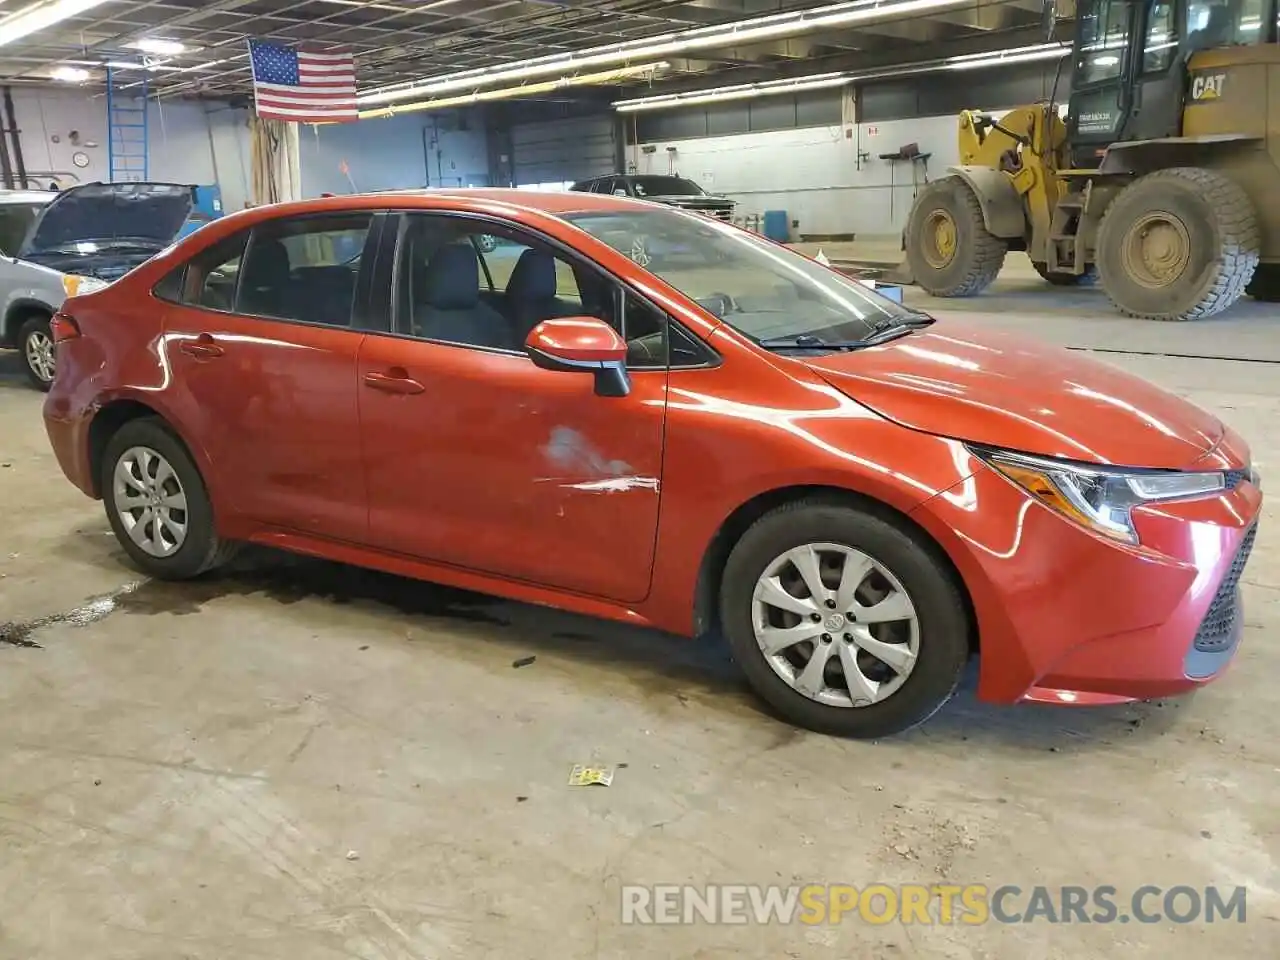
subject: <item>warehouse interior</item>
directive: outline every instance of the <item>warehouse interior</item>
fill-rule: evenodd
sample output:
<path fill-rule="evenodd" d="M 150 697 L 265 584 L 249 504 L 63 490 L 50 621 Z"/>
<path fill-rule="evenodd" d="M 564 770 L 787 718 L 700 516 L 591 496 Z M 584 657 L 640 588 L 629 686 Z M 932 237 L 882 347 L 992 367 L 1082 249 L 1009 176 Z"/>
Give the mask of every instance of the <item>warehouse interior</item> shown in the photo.
<path fill-rule="evenodd" d="M 830 737 L 783 721 L 749 692 L 724 644 L 265 549 L 192 582 L 162 582 L 131 566 L 102 509 L 63 478 L 14 325 L 0 354 L 0 501 L 12 507 L 0 544 L 0 709 L 0 958 L 220 958 L 757 957 L 976 960 L 1244 957 L 1274 954 L 1280 913 L 1279 711 L 1280 546 L 1269 501 L 1243 579 L 1239 654 L 1222 677 L 1184 696 L 1138 695 L 1092 706 L 984 703 L 972 662 L 953 700 L 925 725 L 883 740 Z M 1083 66 L 1071 46 L 1086 22 L 1101 45 L 1132 5 L 1145 8 L 1146 37 L 1189 35 L 1222 1 L 844 0 L 21 0 L 0 6 L 0 177 L 6 190 L 61 194 L 88 184 L 143 181 L 204 187 L 207 219 L 262 213 L 272 202 L 400 191 L 494 189 L 541 195 L 619 177 L 679 177 L 733 206 L 726 218 L 937 318 L 935 341 L 949 326 L 1035 340 L 1133 375 L 1199 407 L 1246 441 L 1260 490 L 1280 447 L 1280 312 L 1256 283 L 1213 316 L 1176 323 L 1122 314 L 1098 284 L 1050 281 L 1019 238 L 986 290 L 969 298 L 935 296 L 902 270 L 918 198 L 964 162 L 958 118 L 967 110 L 994 118 L 1036 103 L 1078 131 L 1068 109 Z M 263 172 L 249 41 L 353 54 L 356 122 L 294 125 L 284 185 Z M 814 922 L 709 922 L 684 915 L 637 923 L 622 904 L 661 887 L 821 888 L 833 906 Z M 899 901 L 910 890 L 1017 888 L 1018 918 L 919 920 L 857 899 L 870 886 Z M 1255 63 L 1269 90 L 1259 155 L 1280 159 L 1280 25 L 1275 0 L 1231 0 L 1236 23 L 1264 38 Z M 1062 903 L 1109 888 L 1119 902 L 1149 886 L 1163 915 L 1090 921 Z M 1249 910 L 1222 921 L 1176 906 L 1245 889 Z M 6 311 L 31 305 L 4 268 L 22 260 L 15 247 L 0 259 Z M 1065 558 L 1024 578 L 1048 584 L 1089 576 Z M 1054 419 L 1011 388 L 1010 418 Z M 608 785 L 567 785 L 580 766 L 610 771 Z M 1220 95 L 1235 110 L 1258 95 L 1242 83 Z M 1026 895 L 1043 888 L 1051 909 L 1035 916 Z M 1178 535 L 1201 550 L 1205 518 Z M 833 888 L 852 893 L 841 922 Z M 1097 609 L 1116 605 L 1100 584 Z"/>

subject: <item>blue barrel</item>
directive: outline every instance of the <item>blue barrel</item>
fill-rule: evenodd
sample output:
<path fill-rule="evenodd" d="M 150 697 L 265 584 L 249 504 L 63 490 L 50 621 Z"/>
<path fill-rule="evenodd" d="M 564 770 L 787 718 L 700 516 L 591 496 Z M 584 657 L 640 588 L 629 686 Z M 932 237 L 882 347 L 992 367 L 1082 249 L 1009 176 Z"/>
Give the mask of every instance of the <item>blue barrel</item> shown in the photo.
<path fill-rule="evenodd" d="M 778 242 L 787 242 L 790 238 L 789 221 L 787 211 L 765 211 L 763 221 L 763 233 L 765 237 Z"/>

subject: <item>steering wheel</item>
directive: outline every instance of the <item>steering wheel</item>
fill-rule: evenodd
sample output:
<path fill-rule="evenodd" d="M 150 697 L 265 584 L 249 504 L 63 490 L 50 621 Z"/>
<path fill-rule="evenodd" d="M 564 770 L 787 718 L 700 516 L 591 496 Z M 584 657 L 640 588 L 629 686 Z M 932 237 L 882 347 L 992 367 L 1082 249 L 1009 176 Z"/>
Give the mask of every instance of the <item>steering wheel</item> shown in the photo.
<path fill-rule="evenodd" d="M 720 292 L 713 292 L 703 297 L 698 298 L 694 301 L 718 318 L 722 318 L 729 314 L 738 312 L 738 304 L 728 294 Z"/>

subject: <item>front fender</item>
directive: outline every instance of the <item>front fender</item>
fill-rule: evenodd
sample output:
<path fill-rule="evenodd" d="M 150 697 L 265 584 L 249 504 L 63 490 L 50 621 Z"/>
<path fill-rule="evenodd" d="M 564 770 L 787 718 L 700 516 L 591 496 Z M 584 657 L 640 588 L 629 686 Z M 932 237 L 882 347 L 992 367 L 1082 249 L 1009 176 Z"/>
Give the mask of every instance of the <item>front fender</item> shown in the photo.
<path fill-rule="evenodd" d="M 1009 176 L 1000 170 L 979 166 L 951 166 L 947 172 L 962 179 L 974 193 L 982 210 L 985 226 L 992 235 L 1005 239 L 1023 238 L 1026 232 L 1026 216 L 1023 201 Z"/>

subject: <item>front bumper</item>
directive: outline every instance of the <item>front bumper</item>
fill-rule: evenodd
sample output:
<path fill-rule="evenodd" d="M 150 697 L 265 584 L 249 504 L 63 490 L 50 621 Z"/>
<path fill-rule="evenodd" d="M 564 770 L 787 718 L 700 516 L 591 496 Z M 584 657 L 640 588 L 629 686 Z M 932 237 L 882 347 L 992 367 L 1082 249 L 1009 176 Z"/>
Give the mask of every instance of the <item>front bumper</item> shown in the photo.
<path fill-rule="evenodd" d="M 972 477 L 922 506 L 915 515 L 945 546 L 969 589 L 977 620 L 980 646 L 979 697 L 989 702 L 1010 703 L 1023 700 L 1075 704 L 1113 703 L 1183 693 L 1213 679 L 1223 671 L 1237 650 L 1244 627 L 1238 588 L 1255 536 L 1262 492 L 1247 478 L 1215 497 L 1145 506 L 1133 514 L 1143 546 L 1133 547 L 1096 536 L 1039 503 L 984 465 Z"/>

